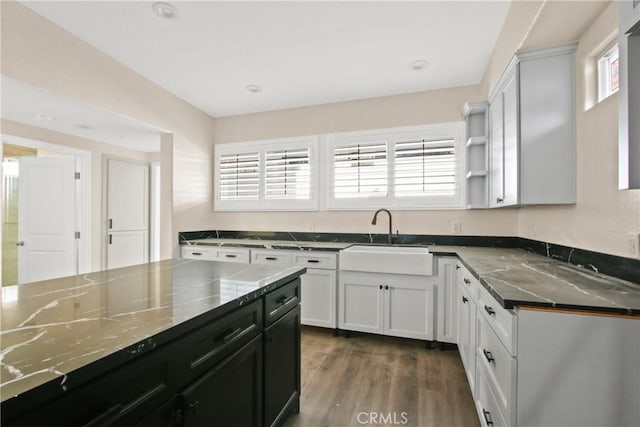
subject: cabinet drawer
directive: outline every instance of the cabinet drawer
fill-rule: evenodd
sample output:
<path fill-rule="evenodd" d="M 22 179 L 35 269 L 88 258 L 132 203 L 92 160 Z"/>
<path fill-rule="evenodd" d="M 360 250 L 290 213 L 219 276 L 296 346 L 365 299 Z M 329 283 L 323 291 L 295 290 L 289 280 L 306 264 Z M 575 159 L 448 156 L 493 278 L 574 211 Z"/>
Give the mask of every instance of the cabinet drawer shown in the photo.
<path fill-rule="evenodd" d="M 217 251 L 217 260 L 221 261 L 241 263 L 250 263 L 250 249 L 234 248 L 218 248 Z"/>
<path fill-rule="evenodd" d="M 64 394 L 60 397 L 40 407 L 30 407 L 16 418 L 2 406 L 2 426 L 89 426 L 131 425 L 168 399 L 177 391 L 177 376 L 173 356 L 178 349 L 170 344 L 164 347 L 126 363 L 125 365 L 95 379 Z M 70 384 L 73 388 L 73 379 Z"/>
<path fill-rule="evenodd" d="M 205 372 L 229 354 L 247 343 L 262 331 L 262 302 L 258 300 L 233 312 L 209 324 L 190 334 L 184 341 L 185 342 L 182 352 L 185 356 L 184 361 L 187 376 L 192 379 Z"/>
<path fill-rule="evenodd" d="M 212 260 L 216 260 L 217 256 L 215 248 L 201 247 L 189 247 L 183 246 L 181 249 L 181 254 L 182 258 L 195 259 Z"/>
<path fill-rule="evenodd" d="M 472 275 L 470 271 L 463 266 L 460 262 L 458 262 L 459 270 L 459 282 L 466 291 L 468 295 L 475 301 L 479 300 L 478 299 L 479 290 L 481 286 L 478 280 Z"/>
<path fill-rule="evenodd" d="M 294 256 L 294 264 L 310 268 L 327 269 L 337 269 L 337 254 L 331 253 L 313 252 L 300 254 L 296 253 Z"/>
<path fill-rule="evenodd" d="M 482 427 L 507 427 L 508 425 L 504 416 L 494 395 L 485 373 L 483 367 L 479 367 L 476 371 L 476 407 Z"/>
<path fill-rule="evenodd" d="M 298 305 L 300 301 L 300 279 L 296 279 L 288 284 L 267 294 L 264 301 L 265 305 L 265 325 L 267 326 L 271 324 L 287 313 L 290 310 Z"/>
<path fill-rule="evenodd" d="M 504 414 L 508 414 L 512 413 L 512 407 L 515 403 L 515 387 L 517 360 L 510 355 L 491 327 L 490 328 L 484 316 L 479 316 L 477 320 L 477 349 L 476 354 L 477 360 L 476 365 L 483 365 L 487 378 L 492 386 L 494 397 Z"/>
<path fill-rule="evenodd" d="M 289 251 L 261 250 L 251 250 L 251 262 L 257 264 L 292 265 L 292 253 Z"/>
<path fill-rule="evenodd" d="M 480 287 L 479 298 L 477 304 L 478 309 L 511 355 L 517 356 L 517 327 L 516 329 L 517 316 L 511 311 L 503 308 L 489 293 L 484 287 Z"/>

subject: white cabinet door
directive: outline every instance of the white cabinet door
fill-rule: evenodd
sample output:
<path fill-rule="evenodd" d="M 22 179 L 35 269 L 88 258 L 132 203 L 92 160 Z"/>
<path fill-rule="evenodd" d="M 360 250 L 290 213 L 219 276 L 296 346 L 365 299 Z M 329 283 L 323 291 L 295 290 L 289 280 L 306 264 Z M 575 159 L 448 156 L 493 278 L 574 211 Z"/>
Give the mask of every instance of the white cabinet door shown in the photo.
<path fill-rule="evenodd" d="M 146 263 L 148 259 L 148 237 L 146 231 L 124 231 L 109 233 L 107 249 L 108 268 L 110 269 L 139 264 Z"/>
<path fill-rule="evenodd" d="M 475 397 L 476 359 L 475 355 L 476 343 L 476 304 L 463 285 L 459 285 L 458 290 L 459 295 L 457 300 L 458 304 L 457 310 L 458 316 L 458 346 L 461 359 L 463 363 L 472 394 Z"/>
<path fill-rule="evenodd" d="M 384 291 L 380 280 L 367 273 L 359 273 L 347 271 L 340 272 L 339 287 L 339 328 L 341 329 L 382 334 L 384 330 L 383 315 L 383 303 Z"/>
<path fill-rule="evenodd" d="M 519 176 L 519 139 L 518 92 L 517 65 L 511 69 L 502 91 L 503 127 L 503 154 L 504 158 L 503 167 L 503 201 L 500 206 L 509 206 L 518 204 Z"/>
<path fill-rule="evenodd" d="M 434 283 L 421 283 L 420 279 L 398 277 L 387 285 L 384 285 L 384 316 L 385 320 L 384 333 L 388 335 L 418 339 L 433 340 L 434 302 Z"/>
<path fill-rule="evenodd" d="M 307 269 L 307 272 L 301 276 L 301 324 L 331 328 L 336 328 L 336 274 L 336 270 Z"/>
<path fill-rule="evenodd" d="M 440 342 L 452 343 L 456 343 L 458 331 L 457 320 L 458 293 L 457 288 L 458 287 L 457 272 L 458 261 L 457 258 L 448 258 L 444 257 L 437 260 L 438 266 L 437 301 L 437 331 L 436 340 Z"/>
<path fill-rule="evenodd" d="M 502 95 L 500 94 L 492 100 L 489 108 L 490 120 L 490 157 L 489 161 L 490 165 L 490 194 L 489 203 L 491 207 L 501 207 L 504 199 L 504 152 L 503 129 L 503 104 Z"/>

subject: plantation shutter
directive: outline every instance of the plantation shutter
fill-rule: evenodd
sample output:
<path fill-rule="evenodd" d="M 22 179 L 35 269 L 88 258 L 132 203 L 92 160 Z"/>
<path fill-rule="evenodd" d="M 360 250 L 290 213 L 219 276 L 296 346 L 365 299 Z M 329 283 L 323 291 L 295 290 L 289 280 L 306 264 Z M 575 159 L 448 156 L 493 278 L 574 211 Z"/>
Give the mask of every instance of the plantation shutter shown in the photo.
<path fill-rule="evenodd" d="M 334 198 L 350 198 L 383 197 L 387 196 L 388 175 L 387 152 L 387 142 L 374 142 L 369 143 L 345 145 L 335 147 L 334 152 Z"/>
<path fill-rule="evenodd" d="M 456 170 L 455 147 L 453 138 L 445 138 L 447 139 L 395 142 L 395 153 L 394 192 L 396 197 L 435 196 L 447 196 L 454 195 L 456 190 Z"/>
<path fill-rule="evenodd" d="M 255 152 L 253 153 L 225 154 L 219 156 L 219 196 L 221 200 L 259 200 L 259 154 Z"/>
<path fill-rule="evenodd" d="M 265 199 L 310 199 L 311 195 L 311 179 L 310 152 L 309 148 L 301 148 L 299 149 L 290 149 L 275 151 L 267 151 L 265 155 Z"/>

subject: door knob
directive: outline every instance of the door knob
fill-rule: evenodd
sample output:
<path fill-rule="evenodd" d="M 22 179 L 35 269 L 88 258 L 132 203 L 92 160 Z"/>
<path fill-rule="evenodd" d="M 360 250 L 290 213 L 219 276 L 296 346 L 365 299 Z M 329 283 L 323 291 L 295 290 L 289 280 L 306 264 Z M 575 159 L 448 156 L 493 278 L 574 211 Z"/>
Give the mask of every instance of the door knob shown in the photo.
<path fill-rule="evenodd" d="M 16 246 L 24 246 L 24 241 L 17 241 L 16 244 Z"/>

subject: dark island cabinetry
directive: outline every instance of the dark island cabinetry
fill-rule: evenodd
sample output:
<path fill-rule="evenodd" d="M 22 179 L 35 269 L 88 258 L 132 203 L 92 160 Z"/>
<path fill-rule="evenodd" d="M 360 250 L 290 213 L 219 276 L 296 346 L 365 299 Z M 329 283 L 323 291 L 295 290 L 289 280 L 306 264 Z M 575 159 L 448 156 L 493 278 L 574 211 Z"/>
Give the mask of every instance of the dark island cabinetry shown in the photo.
<path fill-rule="evenodd" d="M 88 375 L 83 383 L 70 383 L 68 391 L 51 398 L 44 398 L 47 388 L 35 388 L 2 404 L 2 426 L 62 425 L 67 426 L 141 426 L 148 427 L 181 426 L 205 426 L 256 427 L 281 425 L 289 414 L 298 412 L 300 393 L 300 334 L 299 279 L 295 278 L 266 293 L 235 302 L 221 310 L 205 314 L 193 320 L 170 340 L 122 363 L 99 375 Z"/>

